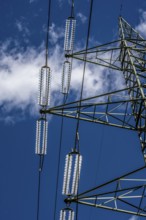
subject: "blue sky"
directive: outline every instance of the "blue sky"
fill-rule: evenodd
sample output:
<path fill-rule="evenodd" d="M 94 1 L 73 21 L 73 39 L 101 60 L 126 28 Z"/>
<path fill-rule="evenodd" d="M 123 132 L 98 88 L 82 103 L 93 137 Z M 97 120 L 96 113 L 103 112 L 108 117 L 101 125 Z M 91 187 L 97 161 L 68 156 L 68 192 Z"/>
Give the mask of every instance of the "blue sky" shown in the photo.
<path fill-rule="evenodd" d="M 13 3 L 9 0 L 1 1 L 0 14 L 0 24 L 1 28 L 0 43 L 0 119 L 1 149 L 0 172 L 1 176 L 0 187 L 0 219 L 6 220 L 11 219 L 15 220 L 36 219 L 37 199 L 38 171 L 38 157 L 34 154 L 35 144 L 35 131 L 36 121 L 39 117 L 38 111 L 37 100 L 38 77 L 41 66 L 44 65 L 44 45 L 47 15 L 48 1 L 44 0 L 23 0 L 25 1 L 14 0 Z M 80 138 L 81 152 L 83 159 L 79 191 L 81 192 L 125 173 L 143 166 L 143 160 L 140 148 L 140 144 L 136 133 L 103 126 L 96 124 L 89 124 L 81 121 L 80 128 Z M 97 45 L 97 43 L 101 43 L 109 42 L 118 37 L 118 17 L 120 13 L 121 2 L 123 5 L 122 16 L 146 38 L 146 4 L 145 0 L 132 0 L 124 0 L 98 1 L 94 0 L 90 39 L 89 46 Z M 70 14 L 70 3 L 66 0 L 52 0 L 50 37 L 49 46 L 49 64 L 52 70 L 51 106 L 62 103 L 62 96 L 60 93 L 60 80 L 62 64 L 64 60 L 63 43 L 65 20 Z M 45 158 L 44 169 L 42 175 L 40 210 L 40 220 L 45 219 L 53 219 L 55 190 L 56 190 L 56 179 L 59 145 L 61 119 L 54 116 L 49 116 L 48 141 L 48 153 Z M 76 122 L 68 119 L 64 119 L 61 159 L 59 179 L 59 186 L 57 195 L 57 209 L 56 220 L 59 219 L 59 213 L 60 209 L 66 207 L 63 201 L 64 197 L 61 194 L 65 155 L 69 153 L 74 144 L 75 130 Z M 86 70 L 86 82 L 84 86 L 84 96 L 91 96 L 105 91 L 103 85 L 108 86 L 110 73 L 105 68 L 88 66 Z M 85 0 L 75 1 L 75 13 L 77 21 L 77 26 L 75 42 L 75 51 L 84 48 L 86 38 L 88 19 L 90 0 Z M 79 208 L 79 219 L 90 220 L 100 219 L 101 220 L 138 220 L 143 218 L 136 218 L 129 215 L 81 206 Z M 77 98 L 81 84 L 81 74 L 83 71 L 83 64 L 74 60 L 71 85 L 71 89 L 75 99 Z M 123 80 L 119 73 L 115 76 L 113 87 L 116 89 L 122 86 Z M 98 81 L 97 88 L 93 87 L 94 80 Z"/>

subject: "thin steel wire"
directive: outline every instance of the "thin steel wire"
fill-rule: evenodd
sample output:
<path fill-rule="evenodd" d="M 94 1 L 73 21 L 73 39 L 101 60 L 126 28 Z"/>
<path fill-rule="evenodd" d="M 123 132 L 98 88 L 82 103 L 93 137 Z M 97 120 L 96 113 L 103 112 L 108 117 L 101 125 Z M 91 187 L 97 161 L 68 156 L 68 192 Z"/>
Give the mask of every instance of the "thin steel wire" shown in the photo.
<path fill-rule="evenodd" d="M 77 134 L 79 130 L 80 116 L 80 108 L 82 100 L 83 95 L 84 79 L 85 79 L 86 65 L 87 53 L 89 42 L 90 31 L 91 25 L 92 12 L 93 8 L 93 0 L 91 0 L 90 5 L 89 21 L 88 24 L 87 37 L 86 42 L 85 53 L 84 62 L 83 73 L 82 82 L 80 96 L 79 105 L 78 112 L 78 116 L 76 130 L 75 143 L 75 147 L 76 149 L 77 138 Z"/>
<path fill-rule="evenodd" d="M 62 115 L 61 124 L 60 133 L 60 137 L 59 150 L 58 157 L 57 161 L 58 161 L 57 173 L 56 184 L 55 197 L 54 212 L 54 220 L 56 220 L 57 206 L 57 195 L 59 184 L 59 178 L 60 168 L 61 156 L 62 146 L 63 130 L 64 121 L 64 117 Z M 66 95 L 64 95 L 64 99 L 63 102 L 65 105 L 65 103 L 67 99 Z M 63 114 L 63 109 L 62 112 Z"/>
<path fill-rule="evenodd" d="M 46 38 L 46 46 L 45 61 L 45 65 L 48 66 L 48 53 L 49 49 L 48 51 L 49 41 L 49 33 L 50 23 L 51 9 L 51 0 L 49 0 L 48 9 L 48 18 L 47 23 Z"/>
<path fill-rule="evenodd" d="M 95 185 L 97 180 L 97 179 L 101 164 L 101 159 L 103 148 L 104 135 L 105 127 L 104 128 L 103 126 L 102 131 L 100 139 L 100 142 L 96 145 L 98 145 L 97 148 L 99 145 L 99 152 L 97 158 L 96 173 L 95 178 L 94 182 L 95 180 Z M 90 220 L 92 220 L 93 214 L 93 209 L 91 208 L 89 219 Z"/>
<path fill-rule="evenodd" d="M 83 75 L 82 80 L 81 91 L 80 96 L 79 107 L 80 105 L 81 107 L 81 103 L 83 95 L 84 80 L 85 78 L 86 67 L 87 51 L 89 43 L 89 40 L 91 25 L 92 12 L 93 8 L 93 0 L 91 0 L 90 3 L 89 19 L 88 24 L 87 36 L 86 43 L 85 51 L 86 51 L 84 59 Z M 78 142 L 78 152 L 80 152 L 80 147 L 78 138 L 78 134 L 80 122 L 80 107 L 78 109 L 78 116 L 76 129 L 75 140 L 75 144 L 74 148 L 76 149 L 76 145 Z M 78 203 L 76 203 L 76 220 L 78 219 L 78 214 L 79 210 Z M 78 198 L 78 190 L 77 192 L 77 200 Z M 78 163 L 78 168 L 79 169 L 79 164 Z M 79 173 L 79 171 L 80 170 L 78 170 L 78 175 Z M 78 180 L 79 182 L 79 177 Z M 78 162 L 79 163 L 79 159 Z"/>
<path fill-rule="evenodd" d="M 72 0 L 71 12 L 71 16 L 73 19 L 75 15 L 74 14 L 74 0 Z"/>
<path fill-rule="evenodd" d="M 39 155 L 39 160 L 38 175 L 38 189 L 37 204 L 37 220 L 39 220 L 40 208 L 40 201 L 41 187 L 41 174 L 43 169 L 44 159 L 44 155 Z"/>

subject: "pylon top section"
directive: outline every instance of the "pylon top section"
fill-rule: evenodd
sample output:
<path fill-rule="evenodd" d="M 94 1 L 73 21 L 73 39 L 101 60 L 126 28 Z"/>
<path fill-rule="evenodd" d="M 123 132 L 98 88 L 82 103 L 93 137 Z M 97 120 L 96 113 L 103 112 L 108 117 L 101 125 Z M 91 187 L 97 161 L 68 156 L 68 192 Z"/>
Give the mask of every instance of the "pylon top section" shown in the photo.
<path fill-rule="evenodd" d="M 143 40 L 141 41 L 145 40 L 143 38 L 136 30 L 131 27 L 131 25 L 127 23 L 127 22 L 124 18 L 120 17 L 119 18 L 119 35 L 121 39 L 132 39 Z"/>

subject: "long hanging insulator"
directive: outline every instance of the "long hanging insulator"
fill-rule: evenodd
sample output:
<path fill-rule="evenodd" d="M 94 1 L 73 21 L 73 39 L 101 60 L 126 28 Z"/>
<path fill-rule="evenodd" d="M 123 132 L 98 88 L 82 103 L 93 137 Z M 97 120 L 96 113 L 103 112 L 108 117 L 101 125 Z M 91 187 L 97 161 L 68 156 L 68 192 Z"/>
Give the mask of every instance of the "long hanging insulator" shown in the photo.
<path fill-rule="evenodd" d="M 64 195 L 75 195 L 77 194 L 79 179 L 80 179 L 80 175 L 82 162 L 82 157 L 78 152 L 74 151 L 66 155 L 65 167 L 64 172 L 63 186 L 62 193 Z"/>
<path fill-rule="evenodd" d="M 78 191 L 78 187 L 80 175 L 82 162 L 82 156 L 79 154 L 77 154 L 75 160 L 74 171 L 72 183 L 72 187 L 71 194 L 76 195 Z"/>
<path fill-rule="evenodd" d="M 60 220 L 74 220 L 74 211 L 73 210 L 69 208 L 64 208 L 66 209 L 62 209 L 60 212 Z"/>
<path fill-rule="evenodd" d="M 36 126 L 36 140 L 35 153 L 41 155 L 46 155 L 47 153 L 47 139 L 48 127 L 48 123 L 46 119 L 42 118 L 41 117 L 38 121 L 37 119 Z"/>
<path fill-rule="evenodd" d="M 71 63 L 69 61 L 65 61 L 63 65 L 62 81 L 62 88 L 61 92 L 64 94 L 68 94 L 70 86 L 71 74 Z"/>
<path fill-rule="evenodd" d="M 72 154 L 67 154 L 69 155 L 66 155 L 65 165 L 64 174 L 63 187 L 62 194 L 66 195 L 70 194 L 70 182 L 71 178 L 72 164 Z"/>
<path fill-rule="evenodd" d="M 50 104 L 50 89 L 51 79 L 51 75 L 50 68 L 45 66 L 41 68 L 40 76 L 39 85 L 39 91 L 38 104 L 43 107 L 47 106 L 46 107 Z"/>
<path fill-rule="evenodd" d="M 76 21 L 74 17 L 69 17 L 66 21 L 65 33 L 64 46 L 64 50 L 67 51 L 73 51 L 74 43 L 75 35 Z"/>

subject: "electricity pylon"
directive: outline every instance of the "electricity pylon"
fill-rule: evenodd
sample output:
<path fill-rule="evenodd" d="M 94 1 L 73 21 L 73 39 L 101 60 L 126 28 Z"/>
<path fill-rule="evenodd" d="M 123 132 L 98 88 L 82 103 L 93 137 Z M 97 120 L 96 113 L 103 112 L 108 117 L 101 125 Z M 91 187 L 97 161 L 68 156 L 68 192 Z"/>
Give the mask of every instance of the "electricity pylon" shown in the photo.
<path fill-rule="evenodd" d="M 92 64 L 99 65 L 111 69 L 116 72 L 119 71 L 123 74 L 125 81 L 125 85 L 122 89 L 114 91 L 110 91 L 103 94 L 64 104 L 50 108 L 45 110 L 41 110 L 41 113 L 47 113 L 74 119 L 84 120 L 84 121 L 106 125 L 124 129 L 128 129 L 137 132 L 140 140 L 141 148 L 144 158 L 144 162 L 146 162 L 146 101 L 145 96 L 146 86 L 145 81 L 146 75 L 146 42 L 137 31 L 132 28 L 121 16 L 119 19 L 119 39 L 115 41 L 70 54 L 67 54 L 66 57 L 88 62 Z M 95 207 L 142 216 L 146 217 L 145 195 L 146 181 L 145 175 L 146 173 L 146 168 L 144 163 L 144 167 L 138 169 L 117 178 L 94 188 L 81 193 L 76 196 L 71 196 L 65 200 L 68 204 L 73 202 Z M 109 185 L 111 186 L 112 190 L 108 190 Z M 102 188 L 102 192 L 98 190 Z"/>

